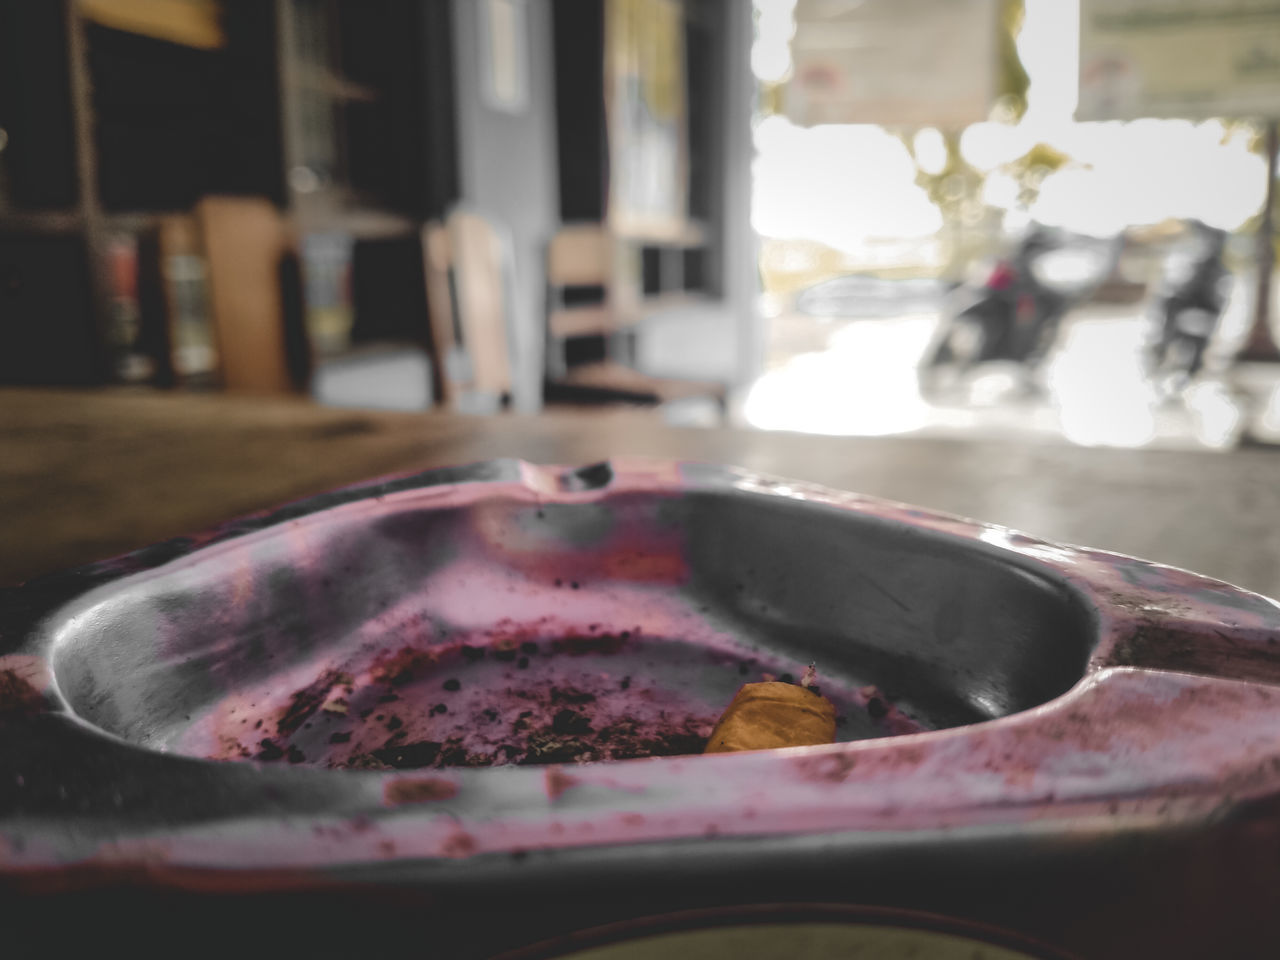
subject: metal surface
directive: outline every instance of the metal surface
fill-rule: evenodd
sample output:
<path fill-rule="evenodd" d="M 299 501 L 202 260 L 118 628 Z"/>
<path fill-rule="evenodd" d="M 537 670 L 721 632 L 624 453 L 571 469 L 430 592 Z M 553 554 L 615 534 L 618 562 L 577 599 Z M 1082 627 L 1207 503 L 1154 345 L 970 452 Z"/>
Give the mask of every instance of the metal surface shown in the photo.
<path fill-rule="evenodd" d="M 129 878 L 152 890 L 433 890 L 446 898 L 499 889 L 645 889 L 758 870 L 757 896 L 783 883 L 800 892 L 814 869 L 845 896 L 899 898 L 913 869 L 921 898 L 961 862 L 1008 879 L 1026 856 L 1067 863 L 1093 852 L 1110 863 L 1133 838 L 1204 836 L 1217 824 L 1243 824 L 1260 856 L 1275 846 L 1273 804 L 1280 795 L 1280 610 L 1273 601 L 1193 574 L 1116 555 L 1045 543 L 1009 530 L 846 493 L 698 464 L 619 462 L 573 471 L 500 461 L 353 487 L 20 588 L 0 597 L 0 880 L 9 891 L 69 890 Z M 843 719 L 842 743 L 789 750 L 574 764 L 552 762 L 693 753 L 741 682 L 800 672 L 811 660 Z M 881 871 L 875 894 L 846 865 Z M 1225 861 L 1214 869 L 1243 883 L 1249 870 Z M 1076 937 L 1101 936 L 1077 916 Z"/>

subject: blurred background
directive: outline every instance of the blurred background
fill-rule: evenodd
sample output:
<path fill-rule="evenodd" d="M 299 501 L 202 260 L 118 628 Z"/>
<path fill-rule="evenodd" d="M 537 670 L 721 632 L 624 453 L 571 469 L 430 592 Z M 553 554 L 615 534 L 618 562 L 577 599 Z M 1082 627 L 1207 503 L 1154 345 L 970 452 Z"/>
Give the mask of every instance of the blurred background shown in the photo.
<path fill-rule="evenodd" d="M 1184 564 L 1270 589 L 1280 574 L 1280 534 L 1248 538 L 1253 559 L 1230 559 L 1265 508 L 1280 426 L 1280 355 L 1276 347 L 1276 118 L 1280 116 L 1280 1 L 1252 0 L 0 0 L 0 499 L 11 544 L 0 581 L 107 553 L 381 471 L 502 455 L 567 462 L 625 453 L 717 459 L 862 489 Z M 1115 498 L 1071 514 L 1071 491 L 1110 485 Z M 1207 526 L 1171 545 L 1156 530 L 1194 513 Z M 1137 451 L 1200 456 L 1195 462 L 1143 460 Z M 1168 521 L 1138 516 L 1161 495 Z"/>
<path fill-rule="evenodd" d="M 761 238 L 762 304 L 769 334 L 765 371 L 746 396 L 745 416 L 753 425 L 841 434 L 920 432 L 1051 437 L 1082 445 L 1221 448 L 1273 439 L 1278 421 L 1269 364 L 1277 358 L 1270 325 L 1275 256 L 1272 240 L 1276 144 L 1273 118 L 1280 113 L 1280 4 L 1258 2 L 1100 2 L 1053 0 L 876 3 L 759 0 L 752 64 L 762 90 L 754 134 L 753 223 Z"/>
<path fill-rule="evenodd" d="M 1273 370 L 1275 116 L 1280 113 L 1280 3 L 1034 0 L 5 0 L 0 1 L 0 383 L 304 395 L 325 406 L 479 413 L 631 405 L 670 422 L 845 435 L 927 434 L 1029 437 L 1087 445 L 1231 448 L 1280 436 Z"/>

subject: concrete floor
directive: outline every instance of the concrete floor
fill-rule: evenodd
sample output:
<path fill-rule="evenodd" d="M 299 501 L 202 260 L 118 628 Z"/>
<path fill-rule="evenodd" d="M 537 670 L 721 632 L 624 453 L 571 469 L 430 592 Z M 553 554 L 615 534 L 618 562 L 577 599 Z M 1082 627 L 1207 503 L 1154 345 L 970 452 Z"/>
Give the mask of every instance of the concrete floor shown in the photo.
<path fill-rule="evenodd" d="M 1135 305 L 1085 307 L 1068 316 L 1039 379 L 1039 390 L 1030 394 L 1021 389 L 1018 371 L 1008 364 L 989 364 L 929 400 L 921 395 L 917 366 L 938 323 L 938 312 L 860 319 L 818 318 L 790 312 L 773 319 L 769 367 L 746 396 L 742 412 L 748 426 L 846 436 L 914 435 L 1068 442 L 1082 446 L 1181 449 L 1228 449 L 1240 443 L 1248 430 L 1269 425 L 1268 408 L 1277 405 L 1277 371 L 1262 370 L 1248 383 L 1220 364 L 1213 365 L 1182 394 L 1169 400 L 1144 376 L 1140 354 L 1148 326 Z"/>

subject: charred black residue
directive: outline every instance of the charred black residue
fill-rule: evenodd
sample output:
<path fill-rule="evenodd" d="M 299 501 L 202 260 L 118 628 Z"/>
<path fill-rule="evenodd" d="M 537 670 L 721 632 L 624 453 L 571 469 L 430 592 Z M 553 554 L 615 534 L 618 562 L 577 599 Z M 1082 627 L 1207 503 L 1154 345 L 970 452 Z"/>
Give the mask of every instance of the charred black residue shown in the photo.
<path fill-rule="evenodd" d="M 394 654 L 382 660 L 375 672 L 375 678 L 396 687 L 404 685 L 427 674 L 436 664 L 438 657 L 437 651 L 406 646 Z"/>
<path fill-rule="evenodd" d="M 570 656 L 582 656 L 590 654 L 614 654 L 620 652 L 628 642 L 620 635 L 604 633 L 581 636 L 567 636 L 552 641 L 551 646 L 553 652 L 566 654 Z"/>
<path fill-rule="evenodd" d="M 515 764 L 574 763 L 701 753 L 719 710 L 713 705 L 685 702 L 683 693 L 650 685 L 637 658 L 651 656 L 669 641 L 648 639 L 638 626 L 620 630 L 599 621 L 568 630 L 504 622 L 483 634 L 473 633 L 445 643 L 402 646 L 374 656 L 367 667 L 342 663 L 294 693 L 256 737 L 228 744 L 224 758 L 246 755 L 261 762 L 305 763 L 340 769 L 406 770 Z"/>
<path fill-rule="evenodd" d="M 430 766 L 440 757 L 442 744 L 436 741 L 416 741 L 418 742 L 394 744 L 370 752 L 370 756 L 386 767 L 397 769 L 414 769 Z M 351 764 L 355 766 L 364 764 Z"/>
<path fill-rule="evenodd" d="M 276 726 L 278 734 L 287 736 L 293 733 L 323 705 L 332 689 L 342 683 L 349 683 L 350 679 L 335 670 L 328 670 L 312 683 L 296 692 L 284 713 L 277 722 Z"/>
<path fill-rule="evenodd" d="M 587 673 L 583 679 L 594 677 L 601 687 L 564 683 L 527 687 L 499 687 L 490 691 L 489 703 L 464 708 L 451 728 L 459 733 L 428 739 L 404 739 L 406 727 L 373 749 L 361 749 L 329 765 L 360 769 L 408 769 L 486 766 L 508 764 L 561 764 L 701 753 L 715 718 L 711 716 L 680 716 L 652 710 L 646 719 L 618 718 L 616 701 L 608 695 L 617 689 L 618 681 Z M 430 712 L 433 717 L 444 705 L 438 703 Z M 632 686 L 629 676 L 623 686 Z"/>
<path fill-rule="evenodd" d="M 594 694 L 571 687 L 560 687 L 552 686 L 550 692 L 550 699 L 552 703 L 582 704 L 595 702 L 596 698 Z"/>
<path fill-rule="evenodd" d="M 707 738 L 696 729 L 694 724 L 676 725 L 660 731 L 644 731 L 634 721 L 620 721 L 597 730 L 589 730 L 579 733 L 541 729 L 529 735 L 526 744 L 527 749 L 515 762 L 524 765 L 550 763 L 575 763 L 648 757 L 699 754 L 705 747 Z M 570 725 L 561 723 L 561 730 Z"/>
<path fill-rule="evenodd" d="M 554 715 L 551 726 L 552 733 L 564 735 L 568 734 L 572 735 L 585 734 L 593 732 L 590 722 L 581 712 L 566 708 L 559 711 Z"/>
<path fill-rule="evenodd" d="M 1168 670 L 1229 679 L 1247 679 L 1273 683 L 1280 682 L 1280 659 L 1269 646 L 1250 637 L 1234 637 L 1217 629 L 1204 632 L 1179 629 L 1169 625 L 1153 623 L 1139 623 L 1132 633 L 1115 644 L 1107 660 L 1108 665 L 1141 667 Z"/>

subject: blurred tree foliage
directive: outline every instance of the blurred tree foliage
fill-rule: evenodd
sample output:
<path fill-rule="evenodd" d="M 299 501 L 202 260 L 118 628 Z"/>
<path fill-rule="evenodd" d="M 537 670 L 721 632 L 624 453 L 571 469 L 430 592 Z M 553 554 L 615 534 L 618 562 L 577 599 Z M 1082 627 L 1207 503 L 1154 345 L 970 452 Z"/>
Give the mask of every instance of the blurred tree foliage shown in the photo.
<path fill-rule="evenodd" d="M 1241 118 L 1220 118 L 1224 129 L 1220 143 L 1226 144 L 1238 133 L 1242 131 L 1248 135 L 1247 149 L 1251 152 L 1260 155 L 1264 154 L 1266 136 L 1265 123 L 1253 119 Z"/>
<path fill-rule="evenodd" d="M 1251 119 L 1231 118 L 1223 118 L 1222 122 L 1224 129 L 1222 140 L 1224 144 L 1242 130 L 1248 132 L 1247 150 L 1265 158 L 1266 142 L 1266 123 Z M 1249 234 L 1255 234 L 1261 226 L 1263 217 L 1262 207 L 1241 225 L 1239 232 Z M 1280 189 L 1272 188 L 1272 222 L 1280 221 Z M 1275 244 L 1273 248 L 1276 265 L 1280 269 L 1280 244 Z"/>
<path fill-rule="evenodd" d="M 981 199 L 986 174 L 967 163 L 960 152 L 961 130 L 941 131 L 946 149 L 946 162 L 941 168 L 929 171 L 921 168 L 911 134 L 903 133 L 902 138 L 917 165 L 916 181 L 940 210 L 949 235 L 948 272 L 954 272 L 982 251 L 987 239 L 982 234 L 965 236 L 962 227 L 993 223 L 994 211 L 986 209 Z M 1021 30 L 1025 13 L 1023 0 L 1001 0 L 999 17 L 997 99 L 992 111 L 992 121 L 1010 124 L 1016 124 L 1025 115 L 1030 80 L 1017 50 L 1017 38 Z M 1022 156 L 1003 166 L 1001 170 L 1015 179 L 1019 185 L 1018 204 L 1025 209 L 1033 204 L 1046 177 L 1070 162 L 1070 157 L 1046 143 L 1037 143 Z"/>
<path fill-rule="evenodd" d="M 1012 122 L 1019 120 L 1026 111 L 1028 90 L 1030 84 L 1029 77 L 1018 54 L 1016 39 L 1021 30 L 1025 11 L 1023 0 L 1001 0 L 1000 29 L 998 40 L 999 70 L 997 94 L 999 98 L 997 110 L 1006 115 L 999 118 Z"/>
<path fill-rule="evenodd" d="M 758 89 L 758 96 L 757 109 L 761 117 L 766 117 L 785 114 L 784 103 L 785 82 L 760 82 Z"/>
<path fill-rule="evenodd" d="M 1047 144 L 1040 142 L 1029 149 L 1027 153 L 1005 166 L 1003 170 L 1015 178 L 1019 185 L 1018 203 L 1024 208 L 1029 208 L 1035 201 L 1039 193 L 1039 188 L 1048 175 L 1069 163 L 1071 158 L 1066 154 Z"/>

